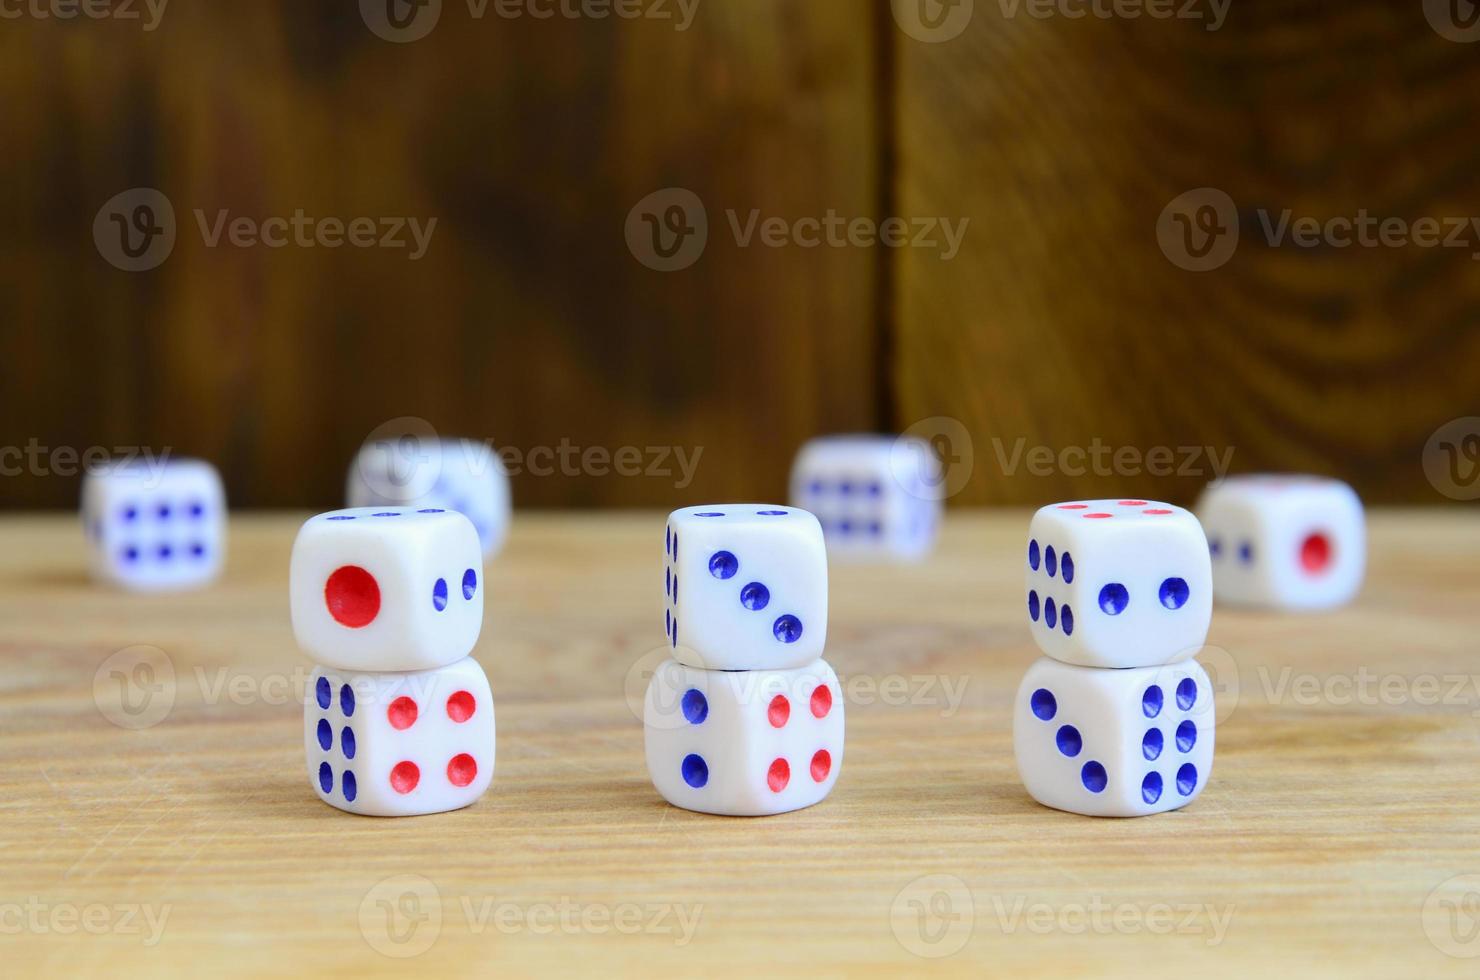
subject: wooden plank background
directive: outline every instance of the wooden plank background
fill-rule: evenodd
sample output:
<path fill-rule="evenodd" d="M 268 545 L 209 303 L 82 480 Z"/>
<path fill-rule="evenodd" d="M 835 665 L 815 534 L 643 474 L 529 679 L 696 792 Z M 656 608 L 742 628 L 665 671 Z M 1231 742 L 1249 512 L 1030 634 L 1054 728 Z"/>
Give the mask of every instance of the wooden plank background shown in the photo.
<path fill-rule="evenodd" d="M 1032 16 L 979 0 L 958 37 L 923 41 L 908 0 L 701 0 L 686 31 L 662 20 L 473 18 L 466 3 L 447 2 L 436 30 L 416 43 L 390 44 L 368 30 L 355 5 L 268 1 L 233 5 L 170 4 L 155 31 L 124 21 L 7 20 L 0 34 L 0 145 L 0 447 L 153 445 L 216 460 L 238 505 L 333 505 L 354 446 L 380 423 L 404 415 L 513 448 L 671 446 L 704 453 L 690 487 L 673 477 L 520 476 L 514 493 L 526 506 L 674 505 L 702 498 L 780 497 L 792 449 L 813 433 L 958 424 L 974 467 L 955 501 L 1027 503 L 1077 494 L 1131 492 L 1186 499 L 1206 477 L 1040 475 L 1004 465 L 1016 448 L 1212 446 L 1243 470 L 1272 467 L 1340 474 L 1373 500 L 1440 502 L 1418 463 L 1426 439 L 1447 419 L 1480 414 L 1480 283 L 1470 249 L 1272 249 L 1254 238 L 1258 210 L 1438 217 L 1480 214 L 1478 46 L 1445 41 L 1414 4 L 1242 2 L 1221 23 Z M 415 216 L 439 221 L 424 259 L 385 249 L 205 247 L 192 211 L 248 215 Z M 947 261 L 934 249 L 743 247 L 728 226 L 756 209 L 764 216 L 970 219 L 961 253 Z M 113 194 L 138 185 L 160 188 L 174 203 L 180 236 L 170 260 L 152 272 L 124 273 L 103 261 L 90 236 L 94 215 Z M 1184 191 L 1209 185 L 1230 195 L 1245 229 L 1233 259 L 1213 272 L 1187 273 L 1163 256 L 1155 231 L 1162 208 Z M 691 268 L 661 273 L 638 263 L 623 238 L 628 212 L 651 192 L 674 186 L 694 191 L 710 219 L 707 251 Z M 0 481 L 0 504 L 71 507 L 76 480 L 27 471 Z"/>

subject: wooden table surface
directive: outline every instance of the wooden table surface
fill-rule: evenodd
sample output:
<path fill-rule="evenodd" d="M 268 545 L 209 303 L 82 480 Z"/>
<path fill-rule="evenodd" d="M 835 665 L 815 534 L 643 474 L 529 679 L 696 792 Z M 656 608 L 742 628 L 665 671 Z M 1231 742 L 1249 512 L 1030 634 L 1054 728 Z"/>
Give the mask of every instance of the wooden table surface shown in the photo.
<path fill-rule="evenodd" d="M 1022 607 L 1021 565 L 1027 513 L 952 514 L 940 552 L 924 566 L 834 568 L 828 658 L 845 681 L 848 746 L 836 792 L 819 807 L 768 819 L 722 819 L 669 808 L 648 783 L 635 704 L 660 645 L 660 514 L 519 515 L 507 550 L 488 573 L 490 607 L 476 655 L 493 681 L 499 729 L 495 785 L 477 805 L 457 813 L 397 820 L 352 817 L 322 805 L 306 785 L 299 697 L 310 664 L 294 645 L 287 614 L 286 563 L 299 515 L 247 515 L 234 520 L 227 575 L 208 591 L 148 598 L 107 591 L 85 581 L 81 538 L 71 517 L 13 517 L 0 521 L 0 854 L 0 950 L 7 974 L 200 975 L 334 974 L 511 975 L 590 972 L 645 975 L 911 973 L 1154 975 L 1474 976 L 1480 954 L 1480 610 L 1480 526 L 1467 511 L 1373 514 L 1371 575 L 1359 602 L 1338 614 L 1292 617 L 1217 610 L 1204 661 L 1219 688 L 1218 752 L 1209 788 L 1188 810 L 1140 820 L 1093 820 L 1040 808 L 1019 786 L 1010 745 L 1010 699 L 1034 652 Z"/>

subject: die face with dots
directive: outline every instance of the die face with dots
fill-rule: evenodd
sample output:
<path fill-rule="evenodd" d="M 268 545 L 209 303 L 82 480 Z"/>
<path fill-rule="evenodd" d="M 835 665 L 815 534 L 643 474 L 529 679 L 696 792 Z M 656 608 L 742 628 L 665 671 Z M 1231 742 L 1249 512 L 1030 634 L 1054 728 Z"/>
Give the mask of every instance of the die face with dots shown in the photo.
<path fill-rule="evenodd" d="M 347 670 L 380 671 L 423 670 L 442 666 L 467 657 L 479 637 L 483 616 L 482 552 L 473 525 L 461 514 L 433 508 L 364 508 L 331 512 L 313 517 L 304 524 L 295 542 L 290 563 L 290 605 L 295 636 L 300 647 L 317 662 Z"/>
<path fill-rule="evenodd" d="M 738 816 L 770 815 L 808 807 L 826 798 L 838 778 L 844 747 L 844 707 L 840 685 L 831 667 L 820 660 L 801 668 L 772 671 L 718 671 L 698 669 L 669 659 L 657 669 L 646 693 L 644 713 L 646 759 L 650 775 L 660 794 L 673 805 L 698 812 Z"/>
<path fill-rule="evenodd" d="M 348 508 L 399 506 L 415 510 L 435 508 L 460 512 L 472 522 L 479 537 L 485 559 L 492 559 L 502 548 L 510 522 L 511 498 L 506 468 L 496 452 L 485 443 L 467 439 L 446 439 L 433 441 L 412 441 L 411 460 L 406 459 L 395 444 L 365 444 L 358 453 L 348 473 L 346 495 Z"/>
<path fill-rule="evenodd" d="M 1210 679 L 1196 661 L 1120 670 L 1085 668 L 1041 657 L 1029 670 L 1017 692 L 1014 707 L 1014 747 L 1019 774 L 1030 796 L 1048 807 L 1091 816 L 1130 817 L 1159 813 L 1183 807 L 1200 796 L 1210 774 L 1214 751 L 1216 711 Z"/>
<path fill-rule="evenodd" d="M 1034 639 L 1043 652 L 1056 660 L 1088 667 L 1125 668 L 1171 663 L 1192 657 L 1203 647 L 1211 620 L 1212 578 L 1206 537 L 1196 517 L 1185 509 L 1154 501 L 1128 499 L 1083 501 L 1049 505 L 1039 510 L 1032 519 L 1026 551 L 1026 612 Z"/>
<path fill-rule="evenodd" d="M 769 504 L 724 504 L 685 508 L 671 513 L 664 534 L 665 631 L 672 656 L 681 663 L 712 670 L 777 670 L 803 666 L 818 659 L 824 649 L 827 625 L 827 557 L 821 529 L 815 516 L 800 509 Z"/>
<path fill-rule="evenodd" d="M 822 526 L 830 557 L 846 560 L 919 559 L 928 554 L 934 546 L 941 517 L 943 487 L 940 462 L 926 441 L 907 436 L 846 435 L 813 439 L 799 451 L 791 471 L 790 496 L 793 504 L 814 512 Z"/>
<path fill-rule="evenodd" d="M 392 673 L 357 673 L 319 667 L 310 678 L 305 711 L 305 744 L 309 781 L 321 800 L 341 810 L 371 816 L 403 816 L 441 812 L 468 806 L 484 794 L 492 779 L 495 754 L 494 706 L 486 675 L 476 661 L 468 657 L 436 670 Z"/>
<path fill-rule="evenodd" d="M 226 537 L 226 500 L 220 477 L 212 465 L 199 460 L 179 459 L 154 467 L 141 463 L 107 466 L 88 474 L 83 485 L 81 513 L 90 550 L 90 568 L 95 579 L 136 591 L 167 591 L 201 587 L 218 577 L 224 560 Z"/>
<path fill-rule="evenodd" d="M 1353 489 L 1340 481 L 1313 477 L 1260 475 L 1228 478 L 1206 489 L 1196 508 L 1207 531 L 1216 597 L 1220 602 L 1293 611 L 1329 609 L 1350 602 L 1361 588 L 1366 562 L 1365 520 L 1362 505 Z"/>

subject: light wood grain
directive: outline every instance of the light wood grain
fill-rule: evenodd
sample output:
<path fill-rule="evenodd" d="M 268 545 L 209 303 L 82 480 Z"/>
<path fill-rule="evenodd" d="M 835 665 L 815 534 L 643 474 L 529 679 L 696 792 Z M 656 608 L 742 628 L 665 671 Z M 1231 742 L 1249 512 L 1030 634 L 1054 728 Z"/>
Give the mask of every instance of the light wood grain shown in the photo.
<path fill-rule="evenodd" d="M 922 567 L 835 568 L 828 656 L 848 688 L 848 749 L 833 797 L 808 811 L 760 820 L 710 818 L 667 807 L 644 774 L 641 726 L 624 697 L 624 683 L 660 641 L 659 515 L 518 518 L 507 553 L 488 571 L 490 610 L 477 655 L 493 682 L 500 730 L 495 787 L 478 805 L 457 813 L 406 820 L 356 819 L 321 805 L 307 787 L 295 697 L 210 697 L 218 679 L 261 681 L 304 676 L 287 620 L 286 563 L 297 517 L 252 515 L 234 520 L 227 577 L 204 593 L 155 599 L 101 591 L 81 577 L 82 545 L 70 518 L 0 520 L 0 853 L 0 919 L 7 975 L 281 975 L 288 972 L 494 976 L 611 973 L 636 976 L 877 974 L 1275 976 L 1473 976 L 1473 963 L 1444 956 L 1426 936 L 1421 909 L 1433 888 L 1455 875 L 1480 872 L 1480 740 L 1474 561 L 1480 525 L 1453 514 L 1385 513 L 1372 519 L 1373 575 L 1358 604 L 1337 614 L 1295 618 L 1217 611 L 1205 664 L 1218 674 L 1221 717 L 1216 765 L 1206 794 L 1185 811 L 1142 820 L 1092 820 L 1043 809 L 1023 793 L 1012 765 L 1009 708 L 1018 680 L 1035 655 L 1020 606 L 1024 513 L 952 514 L 940 553 Z M 176 671 L 173 708 L 157 726 L 131 732 L 106 721 L 94 700 L 94 675 L 112 652 L 137 643 L 160 647 Z M 425 876 L 440 894 L 441 930 L 425 953 L 402 961 L 373 951 L 360 927 L 360 905 L 380 881 L 402 873 Z M 895 937 L 890 910 L 914 880 L 952 874 L 968 886 L 975 928 L 964 948 L 945 960 L 920 959 Z M 654 904 L 681 908 L 699 923 L 687 946 L 666 934 L 537 933 L 469 919 L 462 902 L 518 917 L 568 901 L 577 912 Z M 168 918 L 158 944 L 116 931 L 97 936 L 12 927 L 20 910 L 33 903 L 75 908 L 143 903 Z M 1360 676 L 1394 678 L 1385 704 L 1297 698 L 1299 679 Z M 1129 931 L 1163 904 L 1210 906 L 1232 915 L 1222 935 L 1201 912 L 1184 935 Z M 1453 704 L 1414 704 L 1428 675 L 1466 679 Z M 1075 933 L 1075 911 L 1101 901 L 1120 931 Z M 1012 916 L 1020 905 L 1070 917 L 1043 932 Z M 868 693 L 895 684 L 914 694 L 892 705 Z M 943 682 L 964 693 L 953 710 L 941 693 Z"/>

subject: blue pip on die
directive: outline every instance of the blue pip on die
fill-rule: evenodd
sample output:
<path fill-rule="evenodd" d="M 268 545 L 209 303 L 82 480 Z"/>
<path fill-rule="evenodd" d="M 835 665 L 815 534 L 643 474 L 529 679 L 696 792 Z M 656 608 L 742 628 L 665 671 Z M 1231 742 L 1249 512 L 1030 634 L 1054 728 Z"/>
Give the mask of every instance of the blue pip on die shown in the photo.
<path fill-rule="evenodd" d="M 655 672 L 644 699 L 645 758 L 655 788 L 671 804 L 698 812 L 749 816 L 781 813 L 812 805 L 827 797 L 837 779 L 844 749 L 844 709 L 838 678 L 821 658 L 827 631 L 827 561 L 821 526 L 808 511 L 769 504 L 732 504 L 689 507 L 671 513 L 664 535 L 665 644 L 672 654 Z"/>
<path fill-rule="evenodd" d="M 90 570 L 95 579 L 130 590 L 144 592 L 182 590 L 204 586 L 220 575 L 226 547 L 226 497 L 217 469 L 202 460 L 181 458 L 155 462 L 111 463 L 89 472 L 83 483 L 81 514 L 90 551 Z"/>
<path fill-rule="evenodd" d="M 925 557 L 933 548 L 941 520 L 946 492 L 942 463 L 928 442 L 917 435 L 831 435 L 811 440 L 800 449 L 793 464 L 789 485 L 792 503 L 807 508 L 819 518 L 831 556 L 846 560 L 916 560 Z"/>
<path fill-rule="evenodd" d="M 436 508 L 363 508 L 321 514 L 306 521 L 295 540 L 290 565 L 290 599 L 293 629 L 300 647 L 319 664 L 311 676 L 305 704 L 304 739 L 309 780 L 321 800 L 340 809 L 364 815 L 405 816 L 457 809 L 475 802 L 491 784 L 495 752 L 494 704 L 486 674 L 470 655 L 483 623 L 481 547 L 474 527 L 464 515 Z"/>
<path fill-rule="evenodd" d="M 1215 736 L 1215 705 L 1209 677 L 1193 658 L 1204 645 L 1211 618 L 1212 578 L 1206 537 L 1195 515 L 1166 503 L 1130 499 L 1070 502 L 1045 506 L 1032 519 L 1026 551 L 1026 610 L 1034 640 L 1046 655 L 1030 666 L 1014 701 L 1014 748 L 1020 776 L 1030 795 L 1049 807 L 1093 816 L 1140 816 L 1181 808 L 1202 793 L 1211 770 Z"/>

